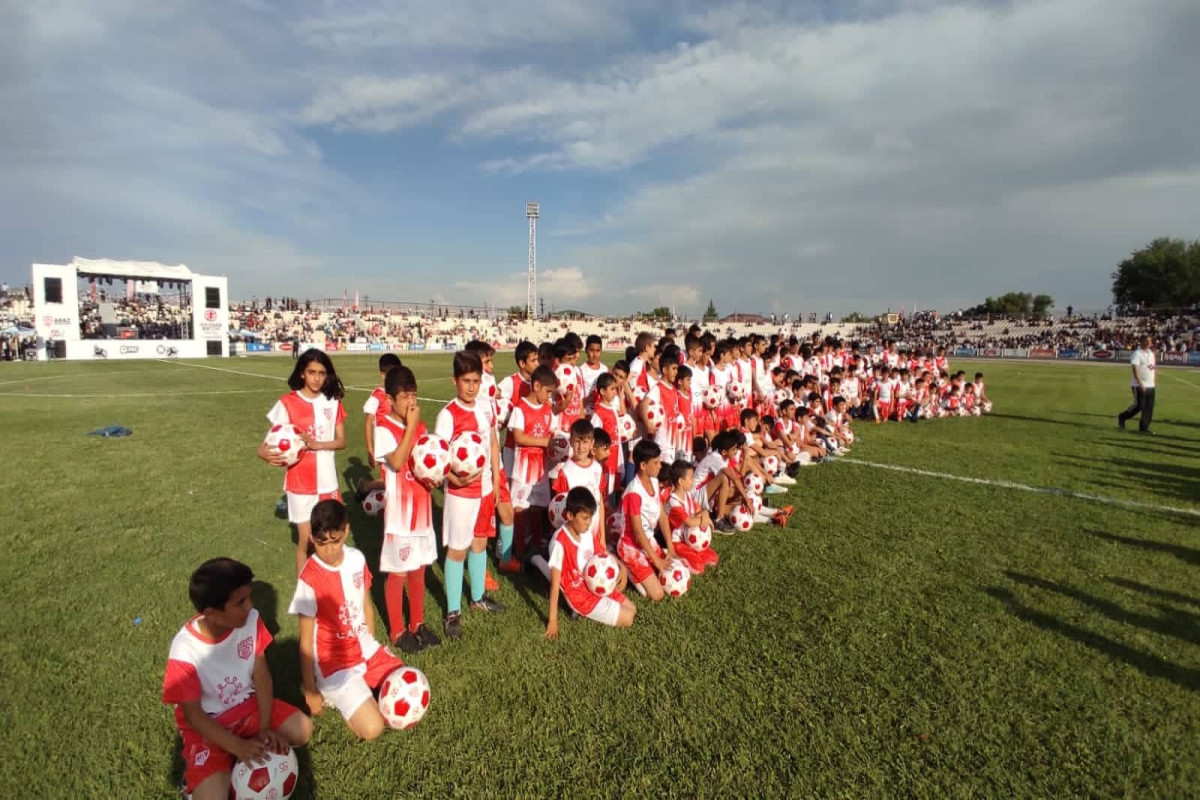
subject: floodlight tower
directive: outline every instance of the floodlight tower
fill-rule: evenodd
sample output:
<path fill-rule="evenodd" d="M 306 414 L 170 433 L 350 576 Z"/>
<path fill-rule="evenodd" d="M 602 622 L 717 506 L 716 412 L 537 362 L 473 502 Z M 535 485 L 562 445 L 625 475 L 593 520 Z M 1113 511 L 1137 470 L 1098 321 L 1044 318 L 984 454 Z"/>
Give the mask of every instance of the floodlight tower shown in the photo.
<path fill-rule="evenodd" d="M 540 204 L 535 201 L 528 201 L 526 207 L 526 212 L 529 228 L 528 253 L 527 298 L 527 319 L 537 319 L 536 248 L 536 225 L 540 212 Z"/>

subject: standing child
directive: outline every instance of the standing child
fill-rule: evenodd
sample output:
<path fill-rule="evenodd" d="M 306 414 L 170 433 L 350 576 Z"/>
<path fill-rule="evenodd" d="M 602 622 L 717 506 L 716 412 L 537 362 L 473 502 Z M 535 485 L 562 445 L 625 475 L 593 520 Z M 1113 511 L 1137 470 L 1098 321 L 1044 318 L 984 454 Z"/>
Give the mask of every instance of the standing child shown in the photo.
<path fill-rule="evenodd" d="M 602 513 L 592 493 L 583 487 L 576 487 L 568 492 L 564 514 L 567 523 L 555 533 L 551 541 L 549 563 L 550 576 L 549 617 L 545 637 L 554 640 L 558 634 L 558 597 L 561 592 L 572 611 L 591 620 L 615 627 L 630 627 L 636 614 L 636 606 L 622 594 L 626 580 L 624 569 L 616 591 L 613 595 L 602 597 L 588 590 L 583 579 L 583 571 L 588 561 L 594 554 L 605 552 L 604 540 L 597 534 L 593 519 Z"/>
<path fill-rule="evenodd" d="M 674 435 L 674 448 L 677 458 L 681 458 L 689 462 L 693 461 L 694 406 L 691 389 L 692 373 L 691 369 L 686 364 L 678 367 L 675 379 L 675 387 L 677 398 L 677 407 L 676 423 Z"/>
<path fill-rule="evenodd" d="M 306 702 L 314 716 L 321 713 L 326 702 L 338 710 L 352 731 L 361 739 L 371 740 L 382 734 L 387 726 L 372 695 L 386 677 L 404 664 L 374 638 L 374 609 L 369 596 L 371 575 L 362 552 L 344 544 L 350 530 L 345 508 L 334 500 L 323 500 L 314 507 L 311 520 L 314 551 L 301 573 L 288 612 L 298 615 L 301 680 Z"/>
<path fill-rule="evenodd" d="M 719 560 L 717 553 L 710 548 L 699 550 L 691 547 L 684 539 L 685 529 L 695 527 L 708 527 L 711 532 L 713 525 L 707 509 L 707 497 L 704 491 L 694 489 L 694 466 L 686 460 L 678 460 L 668 467 L 667 480 L 672 489 L 668 501 L 668 523 L 676 552 L 694 574 L 699 575 L 709 566 L 716 566 Z"/>
<path fill-rule="evenodd" d="M 387 373 L 385 388 L 389 402 L 389 413 L 380 418 L 376 427 L 374 452 L 385 474 L 384 538 L 379 563 L 380 571 L 386 573 L 385 593 L 390 641 L 406 653 L 416 653 L 426 647 L 440 645 L 440 640 L 424 623 L 425 575 L 427 566 L 436 562 L 436 540 L 432 520 L 432 502 L 429 487 L 412 475 L 409 463 L 413 443 L 426 433 L 426 425 L 421 421 L 415 377 L 410 369 L 400 366 Z M 403 609 L 406 588 L 409 602 L 409 622 L 405 627 Z"/>
<path fill-rule="evenodd" d="M 394 353 L 386 353 L 379 357 L 378 365 L 380 376 L 380 385 L 373 390 L 363 407 L 364 421 L 364 436 L 368 458 L 367 464 L 368 470 L 375 470 L 376 460 L 374 452 L 374 444 L 376 421 L 389 413 L 390 405 L 384 384 L 388 373 L 391 369 L 401 366 L 401 360 Z M 369 475 L 360 480 L 356 488 L 356 499 L 360 504 L 368 493 L 374 490 L 384 489 L 383 466 L 379 465 L 380 477 L 376 480 Z"/>
<path fill-rule="evenodd" d="M 489 344 L 481 340 L 471 340 L 464 345 L 464 350 L 478 355 L 483 368 L 479 398 L 492 417 L 492 429 L 498 431 L 496 420 L 498 412 L 499 388 L 494 376 L 494 361 L 495 349 Z M 508 490 L 507 481 L 502 479 L 500 483 L 500 489 L 495 504 L 499 535 L 496 555 L 501 569 L 507 571 L 514 571 L 511 556 L 514 511 Z M 499 591 L 499 585 L 489 570 L 485 569 L 484 590 L 490 592 Z"/>
<path fill-rule="evenodd" d="M 273 682 L 264 652 L 273 639 L 250 601 L 254 574 L 247 565 L 225 557 L 206 561 L 191 574 L 188 594 L 197 614 L 184 625 L 171 642 L 163 684 L 162 701 L 175 706 L 175 720 L 181 736 L 185 791 L 196 800 L 226 800 L 230 793 L 231 772 L 235 761 L 258 762 L 269 752 L 285 753 L 288 746 L 304 746 L 311 734 L 311 721 L 297 708 L 273 697 Z"/>
<path fill-rule="evenodd" d="M 455 354 L 452 368 L 457 396 L 438 413 L 434 432 L 448 442 L 463 432 L 477 432 L 487 444 L 485 466 L 478 476 L 465 480 L 452 472 L 446 474 L 442 538 L 446 551 L 443 572 L 447 603 L 447 613 L 443 629 L 449 638 L 458 638 L 462 635 L 461 604 L 465 569 L 470 571 L 471 610 L 500 613 L 505 607 L 485 594 L 486 550 L 487 540 L 496 536 L 495 507 L 501 475 L 493 415 L 478 398 L 483 372 L 481 360 L 477 354 L 464 351 Z"/>
<path fill-rule="evenodd" d="M 517 559 L 524 559 L 529 546 L 535 551 L 541 548 L 543 537 L 543 524 L 551 497 L 547 472 L 547 449 L 555 429 L 553 409 L 549 401 L 558 383 L 553 371 L 544 366 L 538 366 L 532 374 L 530 394 L 515 405 L 508 425 L 516 446 L 513 467 L 510 473 L 510 490 L 515 512 L 515 531 L 514 552 Z"/>
<path fill-rule="evenodd" d="M 313 507 L 322 499 L 339 499 L 338 484 L 334 451 L 344 449 L 346 445 L 344 425 L 345 412 L 341 402 L 344 390 L 330 359 L 323 351 L 311 348 L 300 356 L 287 383 L 293 391 L 280 398 L 267 416 L 272 425 L 292 424 L 300 430 L 305 448 L 296 464 L 288 468 L 285 479 L 288 519 L 297 528 L 297 544 L 295 552 L 296 573 L 300 572 L 307 560 L 310 536 L 310 518 Z M 269 463 L 280 465 L 284 463 L 281 457 L 273 456 L 264 441 L 258 448 L 258 456 Z"/>
<path fill-rule="evenodd" d="M 609 372 L 599 376 L 596 381 L 595 400 L 591 421 L 593 428 L 606 432 L 610 444 L 620 441 L 617 421 L 621 413 L 618 396 L 619 387 L 616 377 Z M 605 459 L 600 459 L 610 482 L 605 489 L 606 494 L 612 494 L 616 488 L 612 481 L 622 474 L 624 462 L 622 449 L 618 446 L 607 448 Z"/>
<path fill-rule="evenodd" d="M 603 346 L 601 337 L 597 335 L 589 335 L 586 341 L 585 347 L 586 363 L 579 367 L 583 380 L 585 400 L 589 405 L 593 403 L 599 377 L 609 371 L 607 366 L 601 361 Z"/>

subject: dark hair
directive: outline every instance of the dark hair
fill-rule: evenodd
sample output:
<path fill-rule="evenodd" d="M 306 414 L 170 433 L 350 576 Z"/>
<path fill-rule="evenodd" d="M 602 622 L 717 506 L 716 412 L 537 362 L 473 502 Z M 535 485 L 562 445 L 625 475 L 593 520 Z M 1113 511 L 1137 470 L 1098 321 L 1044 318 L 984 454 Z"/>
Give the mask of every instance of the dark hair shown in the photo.
<path fill-rule="evenodd" d="M 401 359 L 393 353 L 386 353 L 381 355 L 378 361 L 378 367 L 380 372 L 387 373 L 392 369 L 402 365 Z"/>
<path fill-rule="evenodd" d="M 612 439 L 606 430 L 601 427 L 594 427 L 593 432 L 593 444 L 594 448 L 603 447 L 612 447 Z"/>
<path fill-rule="evenodd" d="M 558 380 L 554 372 L 550 367 L 544 366 L 539 366 L 533 372 L 530 377 L 530 384 L 536 384 L 554 389 L 558 386 Z"/>
<path fill-rule="evenodd" d="M 640 354 L 633 345 L 625 347 L 624 356 L 624 361 L 630 363 Z"/>
<path fill-rule="evenodd" d="M 693 456 L 696 460 L 701 459 L 707 455 L 709 447 L 708 442 L 703 436 L 697 436 L 693 438 Z"/>
<path fill-rule="evenodd" d="M 727 429 L 716 434 L 711 441 L 711 451 L 719 453 L 731 449 L 739 445 L 734 434 L 738 432 L 731 429 Z"/>
<path fill-rule="evenodd" d="M 688 472 L 692 472 L 695 468 L 692 463 L 684 459 L 678 459 L 670 464 L 667 471 L 666 480 L 672 487 L 677 487 L 686 476 Z"/>
<path fill-rule="evenodd" d="M 464 345 L 463 350 L 476 353 L 482 358 L 488 356 L 493 356 L 496 350 L 489 344 L 480 340 L 471 340 Z"/>
<path fill-rule="evenodd" d="M 627 360 L 622 359 L 615 362 L 611 368 L 610 372 L 620 371 L 628 374 L 630 370 Z"/>
<path fill-rule="evenodd" d="M 563 514 L 572 516 L 585 511 L 592 515 L 596 513 L 598 506 L 595 498 L 590 490 L 580 485 L 570 490 L 567 495 Z"/>
<path fill-rule="evenodd" d="M 338 378 L 332 362 L 326 353 L 316 348 L 310 348 L 300 355 L 288 380 L 288 386 L 293 390 L 298 391 L 305 386 L 303 375 L 308 365 L 315 361 L 324 367 L 327 375 L 320 391 L 328 399 L 340 399 L 344 396 L 345 392 L 341 382 Z"/>
<path fill-rule="evenodd" d="M 594 436 L 595 429 L 591 422 L 585 418 L 581 418 L 574 421 L 571 426 L 569 432 L 570 439 L 582 438 L 586 438 L 590 436 Z"/>
<path fill-rule="evenodd" d="M 572 352 L 578 352 L 572 350 L 570 345 L 565 337 L 556 341 L 553 346 L 555 359 L 562 363 Z"/>
<path fill-rule="evenodd" d="M 750 420 L 758 417 L 758 412 L 751 408 L 745 408 L 739 413 L 740 420 L 743 425 Z"/>
<path fill-rule="evenodd" d="M 202 613 L 209 608 L 221 610 L 225 607 L 234 591 L 253 582 L 254 575 L 250 567 L 236 560 L 222 557 L 209 560 L 200 565 L 191 575 L 189 583 L 189 597 L 197 612 Z"/>
<path fill-rule="evenodd" d="M 389 397 L 393 397 L 400 392 L 416 391 L 417 385 L 413 372 L 410 368 L 402 366 L 396 366 L 387 372 L 384 383 L 384 391 Z"/>
<path fill-rule="evenodd" d="M 831 407 L 835 407 L 840 403 L 846 402 L 844 397 L 840 395 L 837 395 L 832 398 L 831 403 Z"/>
<path fill-rule="evenodd" d="M 635 466 L 640 468 L 641 465 L 657 457 L 661 457 L 661 448 L 654 441 L 647 439 L 642 439 L 633 449 L 631 456 L 631 460 Z"/>
<path fill-rule="evenodd" d="M 595 389 L 598 391 L 605 389 L 612 385 L 616 384 L 617 380 L 610 372 L 605 372 L 597 377 L 595 384 Z"/>
<path fill-rule="evenodd" d="M 537 351 L 538 357 L 540 362 L 553 362 L 557 357 L 556 349 L 554 344 L 550 342 L 544 342 L 538 345 Z"/>
<path fill-rule="evenodd" d="M 678 382 L 692 377 L 692 369 L 685 364 L 679 366 L 676 376 L 676 381 Z"/>
<path fill-rule="evenodd" d="M 594 344 L 598 345 L 602 347 L 603 343 L 601 337 L 598 335 L 592 334 L 587 337 L 585 345 L 587 348 Z"/>
<path fill-rule="evenodd" d="M 527 340 L 523 340 L 516 345 L 514 352 L 514 356 L 516 363 L 520 364 L 525 362 L 531 354 L 537 353 L 537 347 L 531 342 Z"/>
<path fill-rule="evenodd" d="M 761 420 L 764 430 L 772 432 L 776 423 L 776 418 L 770 415 L 764 415 Z"/>
<path fill-rule="evenodd" d="M 984 377 L 983 373 L 981 372 L 977 372 L 974 377 L 977 379 Z"/>
<path fill-rule="evenodd" d="M 584 343 L 579 335 L 569 330 L 563 338 L 563 340 L 568 348 L 568 353 L 577 353 L 584 349 Z"/>
<path fill-rule="evenodd" d="M 345 507 L 341 502 L 335 499 L 325 499 L 316 503 L 312 510 L 310 518 L 311 528 L 311 535 L 314 542 L 320 542 L 324 540 L 332 533 L 340 531 L 346 527 L 348 519 Z"/>
<path fill-rule="evenodd" d="M 453 360 L 453 377 L 457 379 L 469 374 L 474 373 L 479 374 L 482 378 L 483 370 L 482 363 L 480 357 L 477 353 L 463 350 L 456 353 Z"/>
<path fill-rule="evenodd" d="M 682 362 L 682 353 L 678 347 L 672 343 L 662 349 L 659 358 L 660 370 L 665 363 L 672 364 L 679 366 Z"/>
<path fill-rule="evenodd" d="M 655 343 L 655 334 L 648 332 L 643 332 L 638 334 L 635 339 L 633 347 L 636 355 L 640 355 Z"/>
<path fill-rule="evenodd" d="M 781 414 L 789 408 L 794 406 L 796 404 L 790 399 L 785 399 L 778 404 L 778 409 Z"/>

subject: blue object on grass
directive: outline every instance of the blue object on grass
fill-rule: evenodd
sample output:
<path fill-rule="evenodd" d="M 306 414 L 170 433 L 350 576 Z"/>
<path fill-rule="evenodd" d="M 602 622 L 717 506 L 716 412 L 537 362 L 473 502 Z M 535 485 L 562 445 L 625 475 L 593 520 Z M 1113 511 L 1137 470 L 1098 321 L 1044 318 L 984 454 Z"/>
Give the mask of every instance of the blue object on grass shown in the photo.
<path fill-rule="evenodd" d="M 132 429 L 118 425 L 112 425 L 92 431 L 87 435 L 93 436 L 114 437 L 120 437 L 129 436 L 133 433 Z"/>
<path fill-rule="evenodd" d="M 135 625 L 140 625 L 142 622 L 142 617 L 139 616 L 134 618 L 133 623 Z"/>

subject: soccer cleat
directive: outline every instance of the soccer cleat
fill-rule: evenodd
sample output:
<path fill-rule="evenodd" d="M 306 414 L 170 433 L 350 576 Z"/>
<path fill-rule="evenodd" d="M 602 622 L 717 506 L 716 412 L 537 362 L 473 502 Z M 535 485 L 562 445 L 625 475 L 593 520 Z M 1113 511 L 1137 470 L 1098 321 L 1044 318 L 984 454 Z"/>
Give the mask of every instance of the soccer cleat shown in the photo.
<path fill-rule="evenodd" d="M 522 566 L 520 561 L 513 557 L 511 557 L 506 561 L 502 561 L 497 565 L 500 572 L 512 574 L 518 574 L 522 571 Z"/>
<path fill-rule="evenodd" d="M 410 655 L 420 652 L 425 647 L 413 632 L 406 630 L 395 640 L 394 644 L 404 653 Z"/>
<path fill-rule="evenodd" d="M 485 591 L 497 591 L 501 588 L 498 583 L 489 570 L 485 570 L 485 582 L 484 587 Z"/>
<path fill-rule="evenodd" d="M 276 504 L 276 512 L 287 513 L 288 507 L 286 496 L 280 499 Z"/>
<path fill-rule="evenodd" d="M 1117 419 L 1118 425 L 1119 430 L 1125 430 L 1125 420 L 1122 415 L 1118 415 Z"/>
<path fill-rule="evenodd" d="M 775 483 L 781 486 L 791 486 L 796 484 L 796 479 L 788 475 L 782 474 L 774 477 Z"/>
<path fill-rule="evenodd" d="M 736 530 L 732 524 L 726 519 L 720 519 L 714 523 L 714 527 L 715 531 L 724 535 L 732 535 L 736 533 Z"/>
<path fill-rule="evenodd" d="M 447 637 L 453 639 L 459 639 L 462 635 L 462 621 L 460 612 L 454 612 L 446 616 L 444 624 L 444 632 Z"/>
<path fill-rule="evenodd" d="M 798 462 L 791 464 L 786 468 L 786 474 L 790 477 L 794 479 L 798 474 L 801 468 L 801 464 Z"/>
<path fill-rule="evenodd" d="M 765 487 L 764 494 L 771 495 L 784 494 L 787 490 L 783 486 L 776 484 L 772 484 Z"/>
<path fill-rule="evenodd" d="M 471 610 L 488 612 L 493 613 L 502 613 L 506 610 L 504 605 L 485 594 L 477 601 L 471 602 L 469 606 Z"/>
<path fill-rule="evenodd" d="M 422 647 L 435 647 L 441 644 L 440 638 L 422 622 L 418 627 L 415 633 L 416 639 L 421 643 Z"/>

